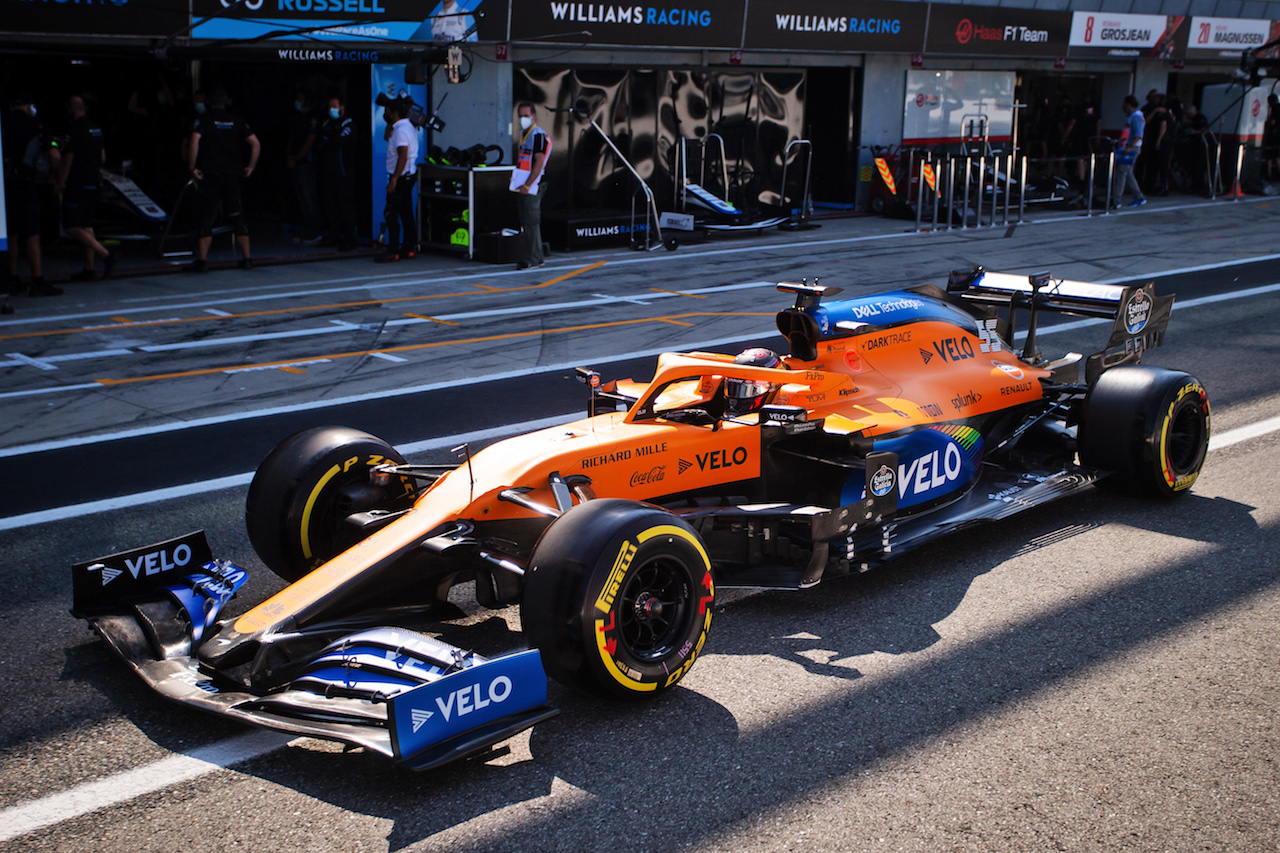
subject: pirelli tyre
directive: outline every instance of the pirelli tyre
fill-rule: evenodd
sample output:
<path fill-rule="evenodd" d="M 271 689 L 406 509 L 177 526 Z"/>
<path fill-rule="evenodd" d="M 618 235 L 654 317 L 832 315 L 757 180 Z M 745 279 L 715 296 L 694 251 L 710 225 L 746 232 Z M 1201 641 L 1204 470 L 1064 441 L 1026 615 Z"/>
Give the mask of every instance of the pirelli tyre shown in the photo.
<path fill-rule="evenodd" d="M 408 478 L 393 478 L 388 486 L 375 486 L 370 483 L 370 468 L 388 462 L 403 464 L 405 460 L 391 445 L 365 432 L 345 427 L 326 426 L 304 430 L 284 439 L 260 464 L 251 483 L 246 502 L 245 520 L 249 538 L 257 554 L 272 571 L 287 581 L 295 581 L 361 539 L 360 530 L 346 525 L 344 520 L 353 513 L 375 509 L 396 509 L 412 500 L 413 484 Z"/>
<path fill-rule="evenodd" d="M 523 630 L 531 645 L 540 650 L 547 674 L 570 687 L 623 698 L 641 698 L 669 690 L 688 672 L 702 650 L 711 624 L 714 584 L 709 558 L 697 534 L 681 519 L 658 507 L 620 499 L 601 499 L 575 506 L 551 524 L 535 547 L 526 576 L 521 611 Z"/>
<path fill-rule="evenodd" d="M 1170 497 L 1184 493 L 1193 485 L 1205 462 L 1211 426 L 1210 407 L 1204 387 L 1193 377 L 1185 373 L 1155 367 L 1121 366 L 1104 372 L 1086 395 L 1078 435 L 1078 453 L 1083 466 L 1113 472 L 1101 484 L 1135 494 Z"/>

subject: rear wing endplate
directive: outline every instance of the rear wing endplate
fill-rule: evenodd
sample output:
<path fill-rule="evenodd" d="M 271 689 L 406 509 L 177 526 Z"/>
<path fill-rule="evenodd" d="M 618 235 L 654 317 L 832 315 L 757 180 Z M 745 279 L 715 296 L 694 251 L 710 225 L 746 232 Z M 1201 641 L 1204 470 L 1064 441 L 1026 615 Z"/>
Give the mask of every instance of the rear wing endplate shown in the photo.
<path fill-rule="evenodd" d="M 1113 321 L 1111 334 L 1104 349 L 1090 357 L 1086 363 L 1086 376 L 1089 383 L 1105 369 L 1122 364 L 1139 362 L 1143 351 L 1161 345 L 1172 310 L 1174 295 L 1156 296 L 1153 281 L 1143 285 L 1113 285 L 1053 278 L 1049 273 L 1022 275 L 990 272 L 979 266 L 967 271 L 953 271 L 949 277 L 947 290 L 950 295 L 975 304 L 1008 308 L 1008 339 L 1012 341 L 1015 310 L 1027 308 L 1031 314 L 1022 358 L 1032 362 L 1037 355 L 1035 342 L 1038 312 L 1045 311 L 1109 319 Z"/>

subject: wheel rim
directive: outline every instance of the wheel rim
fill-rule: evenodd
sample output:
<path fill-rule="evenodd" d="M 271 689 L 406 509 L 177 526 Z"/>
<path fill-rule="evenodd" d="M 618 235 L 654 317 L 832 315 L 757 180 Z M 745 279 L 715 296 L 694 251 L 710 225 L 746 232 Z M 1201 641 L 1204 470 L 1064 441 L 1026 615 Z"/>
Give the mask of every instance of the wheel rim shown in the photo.
<path fill-rule="evenodd" d="M 634 572 L 626 582 L 620 596 L 619 621 L 621 643 L 634 658 L 643 662 L 661 661 L 676 650 L 676 644 L 686 636 L 692 612 L 690 604 L 691 577 L 687 567 L 682 562 L 668 557 L 651 560 Z"/>
<path fill-rule="evenodd" d="M 1194 471 L 1199 462 L 1204 442 L 1204 422 L 1198 407 L 1190 404 L 1181 406 L 1175 411 L 1168 429 L 1166 445 L 1167 459 L 1172 470 L 1180 476 Z"/>

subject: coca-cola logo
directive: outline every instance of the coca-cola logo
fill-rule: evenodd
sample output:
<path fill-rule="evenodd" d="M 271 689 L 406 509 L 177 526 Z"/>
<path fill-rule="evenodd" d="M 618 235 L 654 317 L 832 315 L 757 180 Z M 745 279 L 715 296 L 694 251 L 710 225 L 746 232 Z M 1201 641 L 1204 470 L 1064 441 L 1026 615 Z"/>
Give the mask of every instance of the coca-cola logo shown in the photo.
<path fill-rule="evenodd" d="M 631 476 L 630 481 L 630 485 L 634 487 L 653 484 L 665 480 L 665 465 L 658 465 L 646 470 L 634 472 Z"/>
<path fill-rule="evenodd" d="M 1152 307 L 1152 301 L 1144 291 L 1138 290 L 1130 299 L 1125 308 L 1125 326 L 1128 333 L 1134 335 L 1140 333 L 1148 323 Z"/>
<path fill-rule="evenodd" d="M 971 39 L 973 35 L 973 25 L 970 19 L 965 18 L 960 21 L 957 27 L 955 35 L 960 44 L 967 44 Z"/>

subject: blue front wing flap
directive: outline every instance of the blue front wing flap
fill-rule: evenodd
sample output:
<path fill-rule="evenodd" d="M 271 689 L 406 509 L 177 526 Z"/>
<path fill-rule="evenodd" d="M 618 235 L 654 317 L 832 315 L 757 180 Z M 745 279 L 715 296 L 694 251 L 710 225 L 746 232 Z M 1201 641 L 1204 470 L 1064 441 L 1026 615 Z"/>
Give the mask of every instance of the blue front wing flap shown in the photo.
<path fill-rule="evenodd" d="M 537 650 L 490 659 L 425 635 L 397 627 L 373 628 L 344 636 L 299 661 L 286 684 L 258 690 L 198 660 L 201 640 L 216 632 L 220 611 L 247 579 L 244 570 L 209 557 L 202 531 L 187 536 L 73 566 L 75 614 L 87 619 L 108 645 L 160 694 L 180 703 L 267 728 L 360 746 L 391 757 L 414 769 L 424 770 L 480 752 L 557 713 L 547 705 L 547 679 Z"/>

